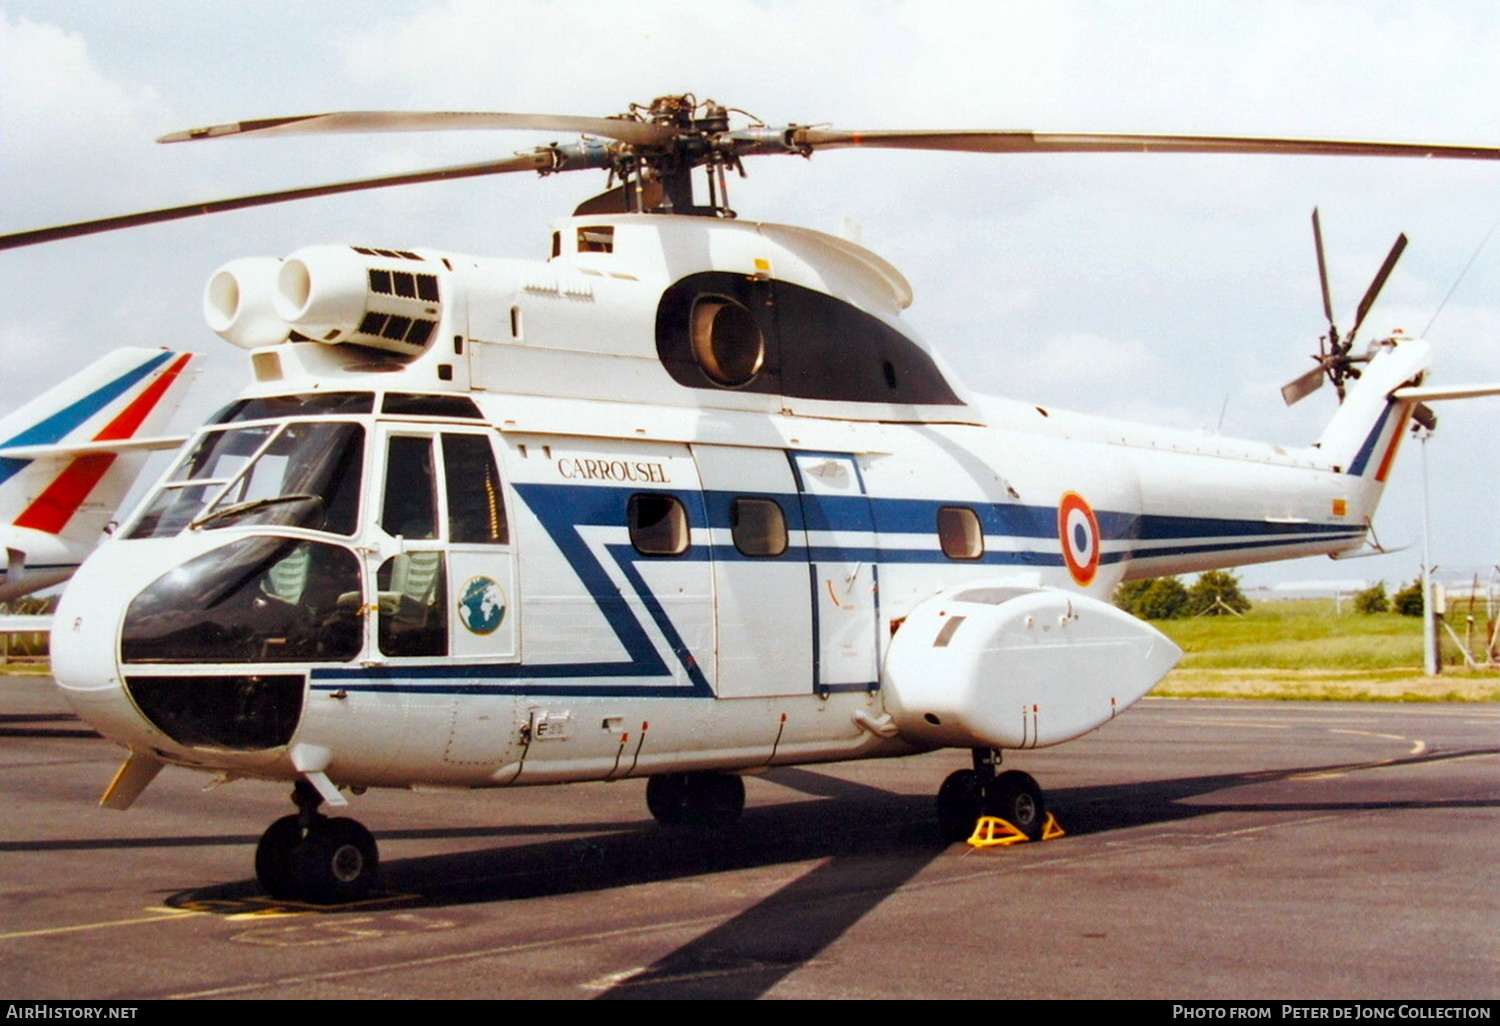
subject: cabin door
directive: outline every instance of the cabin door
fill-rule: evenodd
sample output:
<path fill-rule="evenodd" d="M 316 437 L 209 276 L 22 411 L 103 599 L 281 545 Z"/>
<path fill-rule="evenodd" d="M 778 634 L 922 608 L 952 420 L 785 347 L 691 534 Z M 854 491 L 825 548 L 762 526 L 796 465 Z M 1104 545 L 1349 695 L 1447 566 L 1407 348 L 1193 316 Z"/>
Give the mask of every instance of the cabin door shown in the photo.
<path fill-rule="evenodd" d="M 378 599 L 377 646 L 384 657 L 440 657 L 463 661 L 514 661 L 518 656 L 515 601 L 515 570 L 505 503 L 490 431 L 438 430 L 393 425 L 383 432 L 386 460 L 379 524 L 396 542 L 383 547 L 396 550 L 375 569 Z"/>
<path fill-rule="evenodd" d="M 846 454 L 790 453 L 805 525 L 815 640 L 815 691 L 875 690 L 878 686 L 878 553 L 873 515 L 856 457 Z"/>
<path fill-rule="evenodd" d="M 813 621 L 809 602 L 805 540 L 793 474 L 782 450 L 694 445 L 693 452 L 699 468 L 711 530 L 715 612 L 717 627 L 717 693 L 720 698 L 807 695 L 813 680 Z"/>

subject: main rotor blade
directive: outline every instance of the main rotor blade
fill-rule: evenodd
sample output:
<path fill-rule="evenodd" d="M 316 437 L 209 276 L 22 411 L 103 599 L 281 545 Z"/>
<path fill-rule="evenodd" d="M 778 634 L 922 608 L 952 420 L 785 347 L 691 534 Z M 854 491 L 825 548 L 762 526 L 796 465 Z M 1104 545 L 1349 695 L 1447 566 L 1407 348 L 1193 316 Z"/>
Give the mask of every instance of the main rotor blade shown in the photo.
<path fill-rule="evenodd" d="M 0 236 L 0 250 L 12 249 L 63 239 L 188 218 L 208 214 L 344 193 L 440 180 L 456 179 L 530 170 L 534 171 L 553 170 L 555 161 L 552 150 L 540 149 L 532 153 L 500 160 L 383 177 L 293 189 L 130 214 Z"/>
<path fill-rule="evenodd" d="M 885 131 L 863 132 L 796 127 L 787 133 L 792 146 L 818 149 L 853 147 L 996 153 L 1135 152 L 1152 153 L 1228 153 L 1394 157 L 1500 160 L 1500 147 L 1488 147 L 1278 138 L 1150 135 L 1036 133 L 1027 131 Z"/>
<path fill-rule="evenodd" d="M 1367 291 L 1358 308 L 1354 324 L 1350 332 L 1349 339 L 1352 340 L 1380 292 L 1407 244 L 1407 238 L 1404 233 L 1399 235 L 1387 257 Z"/>
<path fill-rule="evenodd" d="M 339 112 L 333 113 L 254 120 L 217 125 L 170 133 L 158 139 L 161 144 L 251 135 L 266 137 L 315 134 L 471 130 L 528 130 L 578 133 L 615 139 L 634 145 L 660 145 L 680 134 L 678 130 L 666 125 L 622 119 L 542 114 L 520 114 L 477 112 Z"/>
<path fill-rule="evenodd" d="M 1335 344 L 1338 340 L 1338 333 L 1334 323 L 1325 258 L 1325 253 L 1320 225 L 1319 212 L 1316 206 L 1312 213 L 1312 222 L 1322 297 L 1325 315 L 1330 327 L 1330 338 Z"/>
<path fill-rule="evenodd" d="M 1321 387 L 1325 377 L 1325 371 L 1321 365 L 1282 386 L 1281 391 L 1285 404 L 1289 406 L 1294 404 Z"/>

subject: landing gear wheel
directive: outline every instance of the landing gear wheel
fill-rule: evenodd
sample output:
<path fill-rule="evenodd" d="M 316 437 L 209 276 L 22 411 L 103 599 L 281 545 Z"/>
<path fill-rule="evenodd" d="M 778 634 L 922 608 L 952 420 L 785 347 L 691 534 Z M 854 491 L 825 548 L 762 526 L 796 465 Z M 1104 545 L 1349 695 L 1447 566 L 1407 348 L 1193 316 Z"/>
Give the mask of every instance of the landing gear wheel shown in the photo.
<path fill-rule="evenodd" d="M 1046 819 L 1046 809 L 1042 789 L 1029 774 L 1014 769 L 998 775 L 986 790 L 984 805 L 985 814 L 1003 818 L 1033 841 L 1041 839 Z"/>
<path fill-rule="evenodd" d="M 665 827 L 683 825 L 710 828 L 722 828 L 736 821 L 743 811 L 745 792 L 743 779 L 736 774 L 706 773 L 667 774 L 651 777 L 647 785 L 647 806 L 654 818 Z"/>
<path fill-rule="evenodd" d="M 298 889 L 303 900 L 319 904 L 332 904 L 357 900 L 367 894 L 375 881 L 378 869 L 378 851 L 373 836 L 357 821 L 345 818 L 327 819 L 321 817 L 307 830 L 307 835 L 294 855 Z"/>
<path fill-rule="evenodd" d="M 263 833 L 257 846 L 255 857 L 255 870 L 258 881 L 271 897 L 282 900 L 297 898 L 295 858 L 302 841 L 302 831 L 299 815 L 293 814 L 277 820 Z"/>
<path fill-rule="evenodd" d="M 977 773 L 973 770 L 958 770 L 948 776 L 939 789 L 936 800 L 940 834 L 944 841 L 949 843 L 966 840 L 974 831 L 983 806 L 983 797 Z"/>

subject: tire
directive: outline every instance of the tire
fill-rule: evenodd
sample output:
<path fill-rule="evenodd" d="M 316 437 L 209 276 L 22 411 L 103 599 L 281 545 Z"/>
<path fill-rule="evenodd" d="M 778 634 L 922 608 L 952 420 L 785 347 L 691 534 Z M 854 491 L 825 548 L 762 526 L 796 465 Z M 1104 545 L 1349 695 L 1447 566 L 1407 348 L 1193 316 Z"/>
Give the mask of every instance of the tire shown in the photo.
<path fill-rule="evenodd" d="M 298 898 L 296 867 L 296 856 L 303 840 L 299 816 L 294 814 L 277 820 L 263 833 L 257 846 L 255 857 L 255 870 L 258 881 L 271 897 L 281 900 Z"/>
<path fill-rule="evenodd" d="M 648 809 L 652 815 L 662 826 L 680 826 L 686 821 L 688 797 L 687 784 L 688 774 L 666 774 L 648 778 L 646 797 Z"/>
<path fill-rule="evenodd" d="M 937 792 L 936 804 L 940 834 L 945 842 L 950 843 L 966 840 L 974 831 L 983 806 L 983 798 L 976 773 L 972 770 L 956 770 L 947 777 Z"/>
<path fill-rule="evenodd" d="M 1011 769 L 997 776 L 988 790 L 984 804 L 986 814 L 999 817 L 1007 821 L 1033 841 L 1041 838 L 1046 819 L 1045 800 L 1041 788 L 1031 775 Z"/>
<path fill-rule="evenodd" d="M 713 829 L 725 827 L 737 820 L 743 811 L 745 796 L 744 780 L 737 775 L 718 773 L 684 773 L 655 776 L 649 779 L 647 786 L 647 806 L 654 818 L 663 826 L 689 826 Z"/>
<path fill-rule="evenodd" d="M 693 825 L 711 829 L 726 828 L 740 818 L 745 804 L 745 788 L 743 778 L 735 774 L 706 773 L 690 775 L 696 782 L 689 821 Z"/>
<path fill-rule="evenodd" d="M 372 834 L 357 821 L 345 818 L 320 820 L 308 833 L 295 857 L 299 891 L 303 900 L 318 904 L 335 904 L 357 900 L 369 893 L 378 874 L 378 850 Z"/>

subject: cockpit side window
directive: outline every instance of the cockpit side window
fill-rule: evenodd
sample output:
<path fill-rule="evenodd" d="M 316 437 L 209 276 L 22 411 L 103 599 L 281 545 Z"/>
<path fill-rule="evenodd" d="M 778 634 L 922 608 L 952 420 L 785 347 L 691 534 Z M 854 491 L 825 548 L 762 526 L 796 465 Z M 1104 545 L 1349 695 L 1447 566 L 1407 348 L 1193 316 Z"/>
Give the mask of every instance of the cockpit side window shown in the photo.
<path fill-rule="evenodd" d="M 447 501 L 449 540 L 455 543 L 506 544 L 510 541 L 505 505 L 490 439 L 486 435 L 445 433 L 441 437 Z"/>
<path fill-rule="evenodd" d="M 443 552 L 439 550 L 405 552 L 386 561 L 377 571 L 376 580 L 379 607 L 378 626 L 378 644 L 383 655 L 401 657 L 446 655 L 448 643 L 447 607 Z"/>
<path fill-rule="evenodd" d="M 432 439 L 425 437 L 394 435 L 389 438 L 384 492 L 380 522 L 386 533 L 408 539 L 432 539 L 437 537 L 437 512 Z"/>

